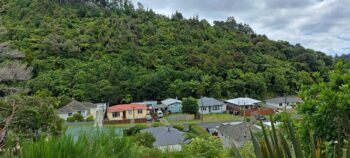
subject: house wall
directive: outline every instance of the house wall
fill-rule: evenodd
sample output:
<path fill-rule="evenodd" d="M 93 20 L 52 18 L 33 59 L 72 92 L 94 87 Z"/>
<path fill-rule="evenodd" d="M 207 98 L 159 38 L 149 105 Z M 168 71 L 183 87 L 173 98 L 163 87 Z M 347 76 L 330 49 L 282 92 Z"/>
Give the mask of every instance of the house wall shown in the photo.
<path fill-rule="evenodd" d="M 286 104 L 284 103 L 283 102 L 281 107 L 279 104 L 270 102 L 266 102 L 266 105 L 272 108 L 277 109 L 284 109 Z M 287 109 L 292 109 L 292 106 L 287 105 Z M 296 104 L 294 103 L 288 103 L 291 105 L 292 104 Z"/>
<path fill-rule="evenodd" d="M 58 114 L 59 117 L 65 120 L 69 117 L 68 114 Z"/>
<path fill-rule="evenodd" d="M 69 117 L 68 113 L 59 113 L 58 116 L 63 119 L 66 120 L 67 120 L 68 116 Z M 88 111 L 84 110 L 86 111 L 81 111 L 81 113 L 84 118 L 85 119 L 88 115 Z M 79 111 L 75 111 L 73 112 L 72 112 L 71 116 L 73 116 L 73 114 L 78 112 Z"/>
<path fill-rule="evenodd" d="M 222 113 L 226 111 L 226 105 L 218 105 L 218 109 L 214 108 L 214 106 L 205 106 L 203 110 L 201 109 L 203 107 L 199 107 L 199 113 L 202 114 L 203 111 L 203 115 L 204 114 L 217 113 Z"/>
<path fill-rule="evenodd" d="M 96 118 L 96 114 L 97 108 L 90 108 L 90 114 L 88 115 L 92 115 L 94 119 Z"/>
<path fill-rule="evenodd" d="M 132 110 L 129 110 L 125 111 L 125 117 L 126 115 L 125 119 L 135 119 L 146 118 L 147 112 L 147 110 L 145 109 L 142 110 L 142 113 L 138 113 L 138 110 L 136 109 Z M 113 113 L 112 112 L 108 112 L 107 116 L 109 120 L 123 120 L 123 111 L 120 111 L 119 113 L 119 117 L 113 117 Z"/>
<path fill-rule="evenodd" d="M 156 147 L 163 152 L 172 151 L 181 151 L 182 150 L 182 146 L 180 144 L 176 144 L 174 145 L 160 146 Z"/>
<path fill-rule="evenodd" d="M 172 113 L 178 113 L 182 111 L 182 104 L 180 103 L 172 103 L 174 104 L 170 104 L 168 107 L 168 111 L 170 111 Z"/>

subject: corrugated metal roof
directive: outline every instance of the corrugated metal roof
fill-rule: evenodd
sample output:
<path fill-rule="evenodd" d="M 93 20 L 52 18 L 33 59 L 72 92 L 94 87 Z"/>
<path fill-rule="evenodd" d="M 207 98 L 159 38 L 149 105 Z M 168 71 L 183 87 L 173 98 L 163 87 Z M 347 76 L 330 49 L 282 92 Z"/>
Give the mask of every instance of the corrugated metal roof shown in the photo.
<path fill-rule="evenodd" d="M 147 106 L 144 104 L 122 104 L 118 105 L 112 106 L 108 108 L 108 112 L 116 112 L 120 111 L 133 110 L 133 109 L 136 110 L 143 109 L 143 110 L 147 109 Z"/>
<path fill-rule="evenodd" d="M 267 102 L 278 104 L 287 102 L 288 103 L 301 103 L 303 102 L 302 99 L 296 96 L 287 96 L 285 97 L 278 97 L 265 100 Z"/>
<path fill-rule="evenodd" d="M 69 113 L 79 111 L 84 111 L 90 109 L 87 106 L 82 103 L 75 100 L 71 101 L 70 103 L 63 107 L 59 109 L 58 108 L 59 113 Z"/>
<path fill-rule="evenodd" d="M 185 138 L 184 137 L 184 132 L 181 132 L 174 128 L 170 127 L 167 127 L 162 126 L 158 127 L 153 127 L 141 130 L 142 133 L 147 132 L 151 133 L 156 139 L 156 140 L 153 144 L 153 146 L 157 147 L 158 146 L 163 146 L 179 144 L 183 143 Z"/>
<path fill-rule="evenodd" d="M 247 105 L 253 105 L 261 102 L 261 101 L 250 98 L 244 97 L 246 98 L 236 98 L 228 100 L 225 101 L 225 102 L 233 104 L 242 106 Z"/>
<path fill-rule="evenodd" d="M 182 103 L 182 101 L 175 99 L 171 98 L 167 98 L 169 99 L 166 99 L 160 102 L 163 103 L 161 104 L 167 105 L 167 106 L 172 104 L 175 103 Z"/>
<path fill-rule="evenodd" d="M 212 106 L 219 105 L 223 105 L 224 103 L 214 98 L 207 97 L 203 97 L 203 98 L 197 100 L 198 105 L 201 106 L 202 106 L 203 103 L 203 106 Z"/>

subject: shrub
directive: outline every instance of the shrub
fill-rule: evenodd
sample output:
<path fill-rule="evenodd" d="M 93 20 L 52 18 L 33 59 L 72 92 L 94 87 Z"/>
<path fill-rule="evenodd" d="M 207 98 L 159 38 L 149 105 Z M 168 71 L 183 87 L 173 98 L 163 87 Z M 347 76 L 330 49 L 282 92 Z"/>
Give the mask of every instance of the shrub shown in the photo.
<path fill-rule="evenodd" d="M 77 121 L 84 121 L 84 116 L 83 118 L 82 114 L 78 113 L 74 113 L 73 116 L 74 120 Z"/>
<path fill-rule="evenodd" d="M 94 119 L 92 115 L 89 115 L 85 120 L 85 121 L 90 122 L 94 121 Z"/>
<path fill-rule="evenodd" d="M 177 125 L 173 125 L 173 128 L 177 129 L 181 131 L 184 131 L 184 126 L 180 124 L 175 124 Z"/>
<path fill-rule="evenodd" d="M 152 122 L 152 127 L 158 127 L 164 125 L 162 123 L 158 122 L 154 122 L 153 124 Z"/>
<path fill-rule="evenodd" d="M 153 147 L 153 144 L 156 140 L 154 136 L 150 133 L 146 132 L 147 133 L 137 133 L 134 137 L 135 142 L 139 145 L 140 145 L 151 148 Z"/>
<path fill-rule="evenodd" d="M 183 98 L 182 101 L 182 112 L 185 113 L 194 114 L 198 113 L 198 107 L 199 109 L 197 102 L 198 101 L 194 98 L 191 97 L 187 98 Z"/>
<path fill-rule="evenodd" d="M 148 128 L 147 127 L 147 125 L 136 125 L 128 129 L 124 130 L 124 134 L 128 136 L 134 135 L 140 132 L 140 130 Z"/>
<path fill-rule="evenodd" d="M 74 117 L 70 116 L 69 116 L 66 121 L 69 122 L 75 122 L 75 121 Z"/>
<path fill-rule="evenodd" d="M 199 136 L 206 136 L 204 137 L 208 136 L 209 136 L 209 135 L 206 130 L 199 126 L 192 126 L 191 128 L 191 132 L 193 132 L 195 134 Z"/>

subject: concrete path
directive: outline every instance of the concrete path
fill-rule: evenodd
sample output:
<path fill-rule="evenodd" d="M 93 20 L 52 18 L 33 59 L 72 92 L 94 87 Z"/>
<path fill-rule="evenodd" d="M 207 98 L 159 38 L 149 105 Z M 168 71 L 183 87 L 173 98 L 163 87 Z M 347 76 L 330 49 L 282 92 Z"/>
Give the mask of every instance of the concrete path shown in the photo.
<path fill-rule="evenodd" d="M 166 126 L 170 126 L 170 124 L 166 119 L 162 118 L 160 118 L 160 122 L 164 125 Z"/>

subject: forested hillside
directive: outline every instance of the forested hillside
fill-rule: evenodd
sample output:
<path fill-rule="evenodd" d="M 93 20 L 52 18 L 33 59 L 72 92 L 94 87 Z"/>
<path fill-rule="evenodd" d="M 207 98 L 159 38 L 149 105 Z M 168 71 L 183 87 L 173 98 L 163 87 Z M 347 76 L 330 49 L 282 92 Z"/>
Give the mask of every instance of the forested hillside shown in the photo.
<path fill-rule="evenodd" d="M 167 97 L 206 96 L 221 98 L 230 98 L 245 95 L 262 99 L 271 96 L 296 93 L 301 84 L 310 84 L 320 77 L 327 79 L 328 73 L 333 66 L 333 59 L 323 53 L 304 48 L 300 45 L 292 45 L 284 41 L 270 41 L 266 36 L 257 34 L 247 25 L 236 22 L 233 17 L 225 21 L 216 21 L 212 24 L 197 17 L 186 19 L 178 12 L 169 17 L 157 14 L 141 5 L 134 7 L 130 2 L 123 0 L 116 0 L 109 3 L 105 1 L 89 2 L 80 0 L 1 0 L 0 5 L 0 43 L 8 45 L 24 54 L 25 58 L 17 59 L 0 56 L 0 66 L 5 67 L 16 60 L 32 69 L 31 79 L 22 81 L 16 79 L 0 81 L 0 88 L 17 87 L 29 89 L 31 94 L 54 97 L 58 98 L 58 106 L 63 104 L 68 100 L 73 97 L 79 100 L 98 102 L 124 102 L 154 99 L 159 100 Z"/>

